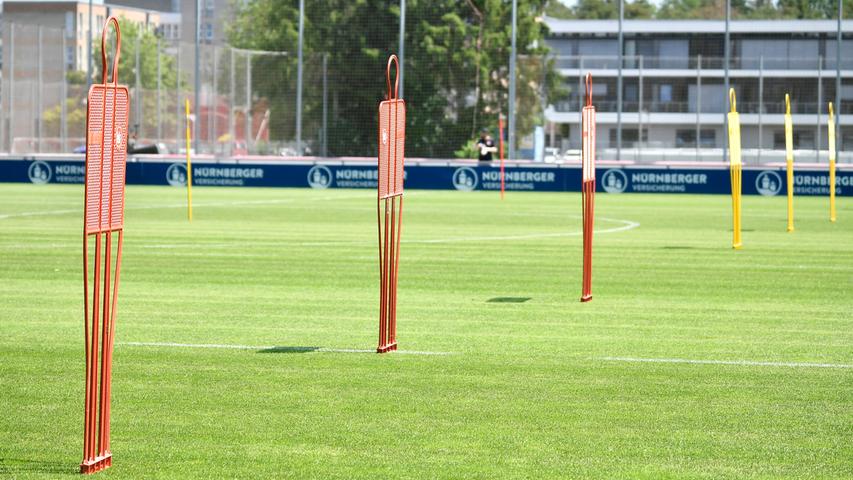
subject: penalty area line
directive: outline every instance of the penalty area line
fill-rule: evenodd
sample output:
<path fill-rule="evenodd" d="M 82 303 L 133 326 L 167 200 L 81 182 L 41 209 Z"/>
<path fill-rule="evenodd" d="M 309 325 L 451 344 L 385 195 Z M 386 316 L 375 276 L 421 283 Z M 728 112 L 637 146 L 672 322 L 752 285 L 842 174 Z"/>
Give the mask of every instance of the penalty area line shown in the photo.
<path fill-rule="evenodd" d="M 287 353 L 376 353 L 376 349 L 357 349 L 304 346 L 247 345 L 231 344 L 197 344 L 166 342 L 118 342 L 118 345 L 125 346 L 148 347 L 177 348 L 233 349 L 240 350 L 252 350 Z M 450 355 L 455 352 L 444 352 L 401 350 L 397 350 L 393 353 L 408 355 Z"/>
<path fill-rule="evenodd" d="M 848 369 L 853 368 L 853 364 L 812 363 L 804 362 L 780 362 L 758 361 L 736 360 L 712 360 L 690 359 L 668 358 L 646 358 L 624 357 L 598 357 L 594 360 L 613 362 L 646 363 L 694 364 L 705 365 L 761 366 L 762 367 L 778 367 L 801 368 L 825 368 Z"/>

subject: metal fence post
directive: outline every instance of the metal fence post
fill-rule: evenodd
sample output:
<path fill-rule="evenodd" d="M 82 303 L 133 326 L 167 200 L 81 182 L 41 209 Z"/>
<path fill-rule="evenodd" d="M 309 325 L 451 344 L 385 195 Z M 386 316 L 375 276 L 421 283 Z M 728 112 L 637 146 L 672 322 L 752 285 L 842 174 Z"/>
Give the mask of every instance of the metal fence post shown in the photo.
<path fill-rule="evenodd" d="M 41 148 L 43 132 L 43 113 L 44 109 L 43 98 L 44 85 L 43 72 L 43 28 L 40 24 L 37 29 L 37 81 L 35 91 L 37 100 L 36 125 L 35 139 L 36 147 L 36 151 L 40 153 L 42 149 Z"/>
<path fill-rule="evenodd" d="M 725 5 L 725 17 L 724 56 L 724 98 L 728 98 L 730 85 L 729 73 L 730 55 L 730 18 L 731 0 L 726 0 Z M 728 121 L 727 110 L 724 106 L 723 111 L 723 137 L 726 137 L 727 133 Z M 722 142 L 722 148 L 723 152 L 722 159 L 724 161 L 728 160 L 727 153 L 727 142 L 724 138 Z"/>
<path fill-rule="evenodd" d="M 176 61 L 176 86 L 175 125 L 175 137 L 176 153 L 179 152 L 181 143 L 182 118 L 181 111 L 182 104 L 181 99 L 181 41 L 176 41 L 177 48 Z"/>
<path fill-rule="evenodd" d="M 842 19 L 843 13 L 842 4 L 842 0 L 838 0 L 837 30 L 836 47 L 836 81 L 835 104 L 834 108 L 837 113 L 836 118 L 836 140 L 837 150 L 840 151 L 844 146 L 843 138 L 841 134 L 841 121 L 842 117 L 841 92 L 842 84 L 841 80 L 842 42 Z"/>
<path fill-rule="evenodd" d="M 579 73 L 578 80 L 578 126 L 582 125 L 583 112 L 584 102 L 584 89 L 583 60 L 583 56 L 579 56 L 578 61 L 578 69 Z M 579 136 L 579 147 L 577 148 L 582 148 L 583 143 L 582 134 L 580 130 L 578 130 Z"/>
<path fill-rule="evenodd" d="M 213 57 L 212 92 L 209 108 L 209 128 L 208 141 L 210 145 L 211 152 L 216 154 L 217 136 L 216 122 L 218 114 L 218 62 L 218 56 L 217 47 L 212 45 Z"/>
<path fill-rule="evenodd" d="M 296 152 L 297 156 L 302 156 L 302 99 L 303 77 L 303 48 L 304 26 L 304 0 L 299 0 L 298 40 L 298 54 L 297 77 L 296 108 Z"/>
<path fill-rule="evenodd" d="M 69 34 L 69 30 L 63 28 L 62 32 L 61 49 L 61 69 L 62 77 L 60 87 L 60 124 L 59 128 L 60 142 L 60 151 L 64 153 L 67 149 L 67 65 L 68 61 L 67 54 L 67 38 Z"/>
<path fill-rule="evenodd" d="M 246 147 L 247 155 L 249 152 L 249 148 L 251 137 L 252 125 L 251 84 L 252 77 L 251 76 L 251 58 L 252 52 L 246 52 L 246 99 L 245 122 L 244 122 L 246 142 Z"/>
<path fill-rule="evenodd" d="M 818 56 L 817 95 L 816 122 L 815 150 L 816 162 L 820 162 L 821 132 L 821 127 L 822 97 L 822 78 L 823 56 Z"/>
<path fill-rule="evenodd" d="M 230 62 L 229 71 L 229 112 L 228 116 L 229 140 L 229 145 L 227 151 L 228 154 L 233 154 L 233 148 L 236 143 L 236 136 L 234 112 L 235 106 L 235 50 L 233 47 L 229 47 L 229 58 Z"/>
<path fill-rule="evenodd" d="M 640 55 L 638 65 L 638 111 L 638 150 L 637 161 L 640 161 L 640 151 L 642 150 L 643 134 L 643 121 L 642 117 L 643 113 L 643 66 L 644 59 L 643 55 Z"/>
<path fill-rule="evenodd" d="M 158 35 L 156 42 L 156 63 L 157 77 L 156 110 L 156 132 L 157 142 L 162 142 L 161 110 L 161 89 L 162 85 L 161 68 L 160 38 Z"/>
<path fill-rule="evenodd" d="M 618 64 L 617 81 L 617 111 L 616 160 L 621 160 L 622 137 L 623 85 L 623 63 L 624 41 L 623 30 L 624 8 L 624 0 L 619 0 L 618 35 L 618 39 L 617 46 L 618 50 L 617 57 Z"/>
<path fill-rule="evenodd" d="M 763 54 L 759 58 L 759 98 L 758 121 L 758 156 L 757 160 L 760 164 L 763 147 L 763 119 L 764 101 L 763 99 L 764 93 L 763 64 L 764 66 Z"/>
<path fill-rule="evenodd" d="M 321 154 L 324 158 L 328 156 L 327 145 L 328 117 L 328 72 L 327 68 L 328 58 L 328 53 L 324 53 L 322 65 L 323 82 L 322 129 L 322 138 L 321 143 L 322 147 Z"/>
<path fill-rule="evenodd" d="M 697 56 L 697 98 L 696 113 L 695 136 L 695 147 L 696 159 L 697 161 L 701 159 L 700 152 L 701 125 L 700 115 L 701 117 L 702 97 L 702 78 L 701 74 L 702 68 L 702 56 L 701 54 Z"/>
<path fill-rule="evenodd" d="M 509 146 L 508 159 L 512 160 L 515 159 L 516 141 L 516 108 L 515 104 L 516 98 L 516 63 L 517 45 L 516 41 L 517 33 L 517 0 L 512 0 L 511 48 L 509 67 L 509 84 L 508 127 L 509 131 L 508 134 Z"/>
<path fill-rule="evenodd" d="M 135 40 L 135 111 L 134 118 L 135 128 L 135 132 L 137 139 L 142 136 L 143 131 L 142 120 L 142 104 L 141 99 L 142 95 L 141 72 L 140 64 L 141 36 L 141 29 L 137 31 L 137 36 Z"/>
<path fill-rule="evenodd" d="M 10 41 L 8 59 L 9 57 L 9 89 L 8 116 L 8 151 L 11 153 L 14 147 L 14 128 L 15 122 L 14 118 L 15 106 L 15 31 L 16 26 L 13 22 L 10 26 Z"/>

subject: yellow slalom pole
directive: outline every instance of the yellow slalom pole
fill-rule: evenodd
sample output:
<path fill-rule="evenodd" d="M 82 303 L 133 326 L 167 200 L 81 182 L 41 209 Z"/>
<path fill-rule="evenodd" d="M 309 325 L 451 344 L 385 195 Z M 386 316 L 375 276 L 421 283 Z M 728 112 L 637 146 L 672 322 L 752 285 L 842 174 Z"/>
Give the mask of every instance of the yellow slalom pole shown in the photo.
<path fill-rule="evenodd" d="M 185 99 L 186 123 L 186 160 L 187 182 L 188 221 L 192 222 L 192 167 L 190 149 L 191 151 L 191 127 L 190 104 L 189 99 Z"/>
<path fill-rule="evenodd" d="M 793 145 L 792 122 L 789 93 L 785 97 L 786 111 L 784 119 L 786 151 L 787 187 L 787 231 L 790 232 L 794 231 L 794 218 L 793 207 L 794 185 L 793 154 Z"/>
<path fill-rule="evenodd" d="M 830 222 L 836 222 L 836 205 L 835 201 L 836 191 L 836 154 L 835 131 L 835 122 L 832 102 L 829 102 L 828 111 L 828 138 L 829 160 L 829 180 L 830 202 Z"/>
<path fill-rule="evenodd" d="M 732 87 L 729 92 L 730 106 L 730 111 L 728 114 L 728 129 L 729 151 L 730 168 L 732 199 L 733 225 L 733 235 L 732 248 L 737 249 L 742 248 L 741 229 L 742 168 L 740 126 L 739 115 L 736 109 L 736 98 L 735 91 Z"/>

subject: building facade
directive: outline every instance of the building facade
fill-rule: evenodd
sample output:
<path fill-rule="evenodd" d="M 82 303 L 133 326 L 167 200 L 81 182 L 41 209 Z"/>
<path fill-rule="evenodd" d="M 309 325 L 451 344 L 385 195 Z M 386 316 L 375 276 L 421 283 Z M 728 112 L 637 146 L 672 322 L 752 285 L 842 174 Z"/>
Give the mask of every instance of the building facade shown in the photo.
<path fill-rule="evenodd" d="M 29 52 L 42 50 L 32 43 L 37 41 L 52 47 L 61 42 L 65 46 L 64 61 L 66 70 L 86 71 L 87 67 L 87 43 L 89 36 L 90 14 L 93 31 L 91 36 L 96 42 L 100 38 L 105 20 L 111 15 L 129 20 L 138 24 L 141 28 L 162 31 L 165 27 L 176 28 L 180 25 L 180 14 L 121 5 L 104 4 L 102 0 L 93 0 L 91 12 L 88 2 L 74 0 L 64 1 L 8 0 L 3 3 L 4 42 L 10 49 L 13 42 L 20 51 Z M 48 63 L 55 69 L 61 69 L 63 65 L 59 61 Z"/>
<path fill-rule="evenodd" d="M 629 155 L 631 149 L 706 149 L 723 148 L 726 142 L 725 115 L 729 108 L 725 85 L 725 22 L 721 20 L 628 20 L 623 22 L 621 146 L 619 141 L 617 89 L 620 73 L 619 62 L 618 24 L 617 20 L 562 20 L 545 18 L 550 33 L 547 41 L 564 85 L 558 98 L 546 111 L 548 145 L 563 150 L 580 146 L 579 113 L 583 96 L 583 76 L 590 71 L 594 81 L 593 94 L 597 111 L 597 144 L 612 157 L 614 148 Z M 836 99 L 837 55 L 837 22 L 833 20 L 757 21 L 730 21 L 730 58 L 728 68 L 729 84 L 736 92 L 738 110 L 741 114 L 743 148 L 759 150 L 784 150 L 784 97 L 790 93 L 794 127 L 794 148 L 804 150 L 827 149 L 827 103 Z M 853 148 L 853 35 L 844 33 L 841 57 L 841 106 L 834 109 L 841 114 L 842 148 Z M 843 21 L 842 32 L 853 31 L 853 21 Z"/>

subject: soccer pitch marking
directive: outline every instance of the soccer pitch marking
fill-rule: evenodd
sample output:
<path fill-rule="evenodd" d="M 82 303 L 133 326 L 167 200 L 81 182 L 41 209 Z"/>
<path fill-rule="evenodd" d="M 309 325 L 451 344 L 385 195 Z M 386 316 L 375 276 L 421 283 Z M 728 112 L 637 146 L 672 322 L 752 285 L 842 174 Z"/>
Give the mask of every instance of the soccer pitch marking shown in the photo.
<path fill-rule="evenodd" d="M 584 233 L 581 231 L 574 231 L 570 232 L 537 233 L 499 236 L 479 236 L 446 238 L 440 239 L 402 240 L 401 243 L 418 244 L 461 243 L 461 242 L 480 241 L 525 240 L 543 238 L 553 238 L 579 236 Z M 605 218 L 603 217 L 599 220 L 622 223 L 624 225 L 607 229 L 599 230 L 595 230 L 595 234 L 624 232 L 639 227 L 641 223 L 628 220 Z M 337 241 L 332 242 L 307 242 L 299 243 L 300 246 L 323 246 L 346 245 L 363 245 L 371 242 L 361 241 L 343 242 Z"/>
<path fill-rule="evenodd" d="M 376 353 L 376 349 L 357 349 L 314 347 L 274 346 L 270 345 L 264 346 L 259 346 L 232 344 L 196 344 L 165 342 L 118 342 L 118 345 L 126 346 L 149 347 L 178 348 L 232 349 L 241 350 L 251 350 L 264 351 L 272 353 L 279 352 L 286 353 Z M 450 355 L 455 352 L 443 352 L 400 350 L 394 352 L 398 354 L 417 355 Z"/>
<path fill-rule="evenodd" d="M 596 360 L 611 362 L 646 363 L 692 364 L 705 365 L 722 365 L 745 366 L 772 367 L 809 368 L 825 368 L 848 369 L 853 368 L 853 364 L 810 363 L 804 362 L 772 362 L 758 361 L 736 360 L 709 360 L 689 359 L 667 358 L 646 358 L 624 357 L 597 357 Z"/>
<path fill-rule="evenodd" d="M 247 205 L 271 205 L 292 203 L 300 201 L 304 199 L 290 198 L 292 199 L 261 200 L 245 201 L 223 202 L 194 202 L 194 206 L 207 207 L 225 207 Z M 82 209 L 64 209 L 62 210 L 55 210 L 17 213 L 0 215 L 0 220 L 25 217 L 40 216 L 62 215 L 72 213 L 79 213 Z M 186 208 L 187 203 L 178 203 L 176 204 L 153 205 L 141 206 L 127 206 L 125 210 L 148 210 L 157 209 Z M 324 201 L 328 200 L 364 198 L 364 195 L 350 195 L 348 196 L 326 196 L 309 199 L 313 201 L 317 200 Z"/>

